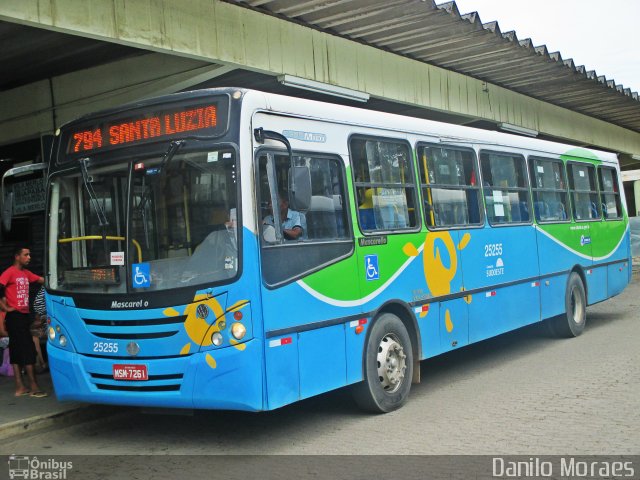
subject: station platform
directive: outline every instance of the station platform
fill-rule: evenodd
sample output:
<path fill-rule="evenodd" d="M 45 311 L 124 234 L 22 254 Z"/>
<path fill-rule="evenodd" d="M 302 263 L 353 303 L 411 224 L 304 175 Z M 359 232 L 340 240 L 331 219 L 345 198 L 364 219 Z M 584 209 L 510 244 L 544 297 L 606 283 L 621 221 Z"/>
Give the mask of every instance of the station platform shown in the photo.
<path fill-rule="evenodd" d="M 41 389 L 49 395 L 42 398 L 31 397 L 28 395 L 16 397 L 14 377 L 0 376 L 0 441 L 33 433 L 45 429 L 69 425 L 84 421 L 88 421 L 113 412 L 113 407 L 93 405 L 77 402 L 60 402 L 56 397 L 49 372 L 37 374 L 37 380 Z"/>

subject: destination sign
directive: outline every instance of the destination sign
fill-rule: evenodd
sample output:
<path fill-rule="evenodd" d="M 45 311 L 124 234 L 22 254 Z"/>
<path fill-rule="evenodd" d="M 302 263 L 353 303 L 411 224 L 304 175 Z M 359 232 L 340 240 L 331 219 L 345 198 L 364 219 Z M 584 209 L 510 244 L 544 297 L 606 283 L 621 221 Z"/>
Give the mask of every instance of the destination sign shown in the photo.
<path fill-rule="evenodd" d="M 97 122 L 92 126 L 66 132 L 64 142 L 66 154 L 72 156 L 87 154 L 124 146 L 191 135 L 220 135 L 226 128 L 226 119 L 228 108 L 227 102 L 210 102 L 206 104 L 148 112 L 144 112 L 124 118 L 120 117 Z"/>

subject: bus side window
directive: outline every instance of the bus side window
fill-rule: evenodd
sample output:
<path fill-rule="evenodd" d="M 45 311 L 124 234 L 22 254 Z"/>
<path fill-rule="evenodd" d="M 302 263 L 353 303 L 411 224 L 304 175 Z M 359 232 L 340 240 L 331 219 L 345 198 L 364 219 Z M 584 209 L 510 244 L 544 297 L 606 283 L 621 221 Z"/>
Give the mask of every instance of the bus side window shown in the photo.
<path fill-rule="evenodd" d="M 566 177 L 563 163 L 559 159 L 555 159 L 536 157 L 529 157 L 529 168 L 532 185 L 535 218 L 538 223 L 553 222 L 564 222 L 569 220 L 569 208 Z"/>
<path fill-rule="evenodd" d="M 387 139 L 354 137 L 349 143 L 358 207 L 358 220 L 361 230 L 365 232 L 404 230 L 417 228 L 417 217 L 415 209 L 416 195 L 410 151 L 408 147 L 403 141 Z"/>
<path fill-rule="evenodd" d="M 531 219 L 529 203 L 529 190 L 524 157 L 514 154 L 498 152 L 481 152 L 480 157 L 482 177 L 484 184 L 483 188 L 488 220 L 491 225 L 500 225 L 522 223 L 529 223 Z"/>
<path fill-rule="evenodd" d="M 569 187 L 571 195 L 573 207 L 573 214 L 576 221 L 584 221 L 597 220 L 601 218 L 600 205 L 600 200 L 598 197 L 595 166 L 591 164 L 575 162 L 568 162 L 567 167 L 569 178 Z"/>
<path fill-rule="evenodd" d="M 426 224 L 430 227 L 450 227 L 472 225 L 481 225 L 482 221 L 479 199 L 479 185 L 474 152 L 470 150 L 451 147 L 439 146 L 418 146 L 417 152 L 420 175 L 420 182 L 423 194 Z"/>
<path fill-rule="evenodd" d="M 599 169 L 599 176 L 601 197 L 601 201 L 604 218 L 607 220 L 621 219 L 622 215 L 621 201 L 620 197 L 618 179 L 616 171 L 614 168 L 601 166 Z"/>

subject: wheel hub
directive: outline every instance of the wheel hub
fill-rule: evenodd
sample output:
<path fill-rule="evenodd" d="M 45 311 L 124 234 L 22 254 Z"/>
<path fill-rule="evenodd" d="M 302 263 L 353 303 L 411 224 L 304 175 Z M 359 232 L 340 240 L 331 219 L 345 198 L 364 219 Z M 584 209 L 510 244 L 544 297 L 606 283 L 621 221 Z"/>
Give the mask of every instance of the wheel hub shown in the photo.
<path fill-rule="evenodd" d="M 382 339 L 378 348 L 377 363 L 378 378 L 384 390 L 390 393 L 397 391 L 400 387 L 405 376 L 406 366 L 406 356 L 402 345 L 394 334 L 387 334 Z"/>
<path fill-rule="evenodd" d="M 584 317 L 584 305 L 579 291 L 574 288 L 571 293 L 571 302 L 573 317 L 573 321 L 577 324 L 582 324 Z"/>

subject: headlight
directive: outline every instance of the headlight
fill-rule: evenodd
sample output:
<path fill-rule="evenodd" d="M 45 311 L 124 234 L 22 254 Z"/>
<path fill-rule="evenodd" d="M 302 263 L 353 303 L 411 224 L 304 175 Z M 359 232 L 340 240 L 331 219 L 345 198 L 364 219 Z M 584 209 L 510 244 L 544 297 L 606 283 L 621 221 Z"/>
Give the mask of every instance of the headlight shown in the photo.
<path fill-rule="evenodd" d="M 241 340 L 246 334 L 246 328 L 243 324 L 239 323 L 234 323 L 231 329 L 232 334 L 237 340 Z"/>
<path fill-rule="evenodd" d="M 218 332 L 214 332 L 211 337 L 211 339 L 212 343 L 216 346 L 220 346 L 223 342 L 223 338 L 221 334 Z"/>
<path fill-rule="evenodd" d="M 53 327 L 49 327 L 48 331 L 48 335 L 51 342 L 52 341 L 54 340 L 56 336 L 56 332 L 54 328 Z"/>
<path fill-rule="evenodd" d="M 65 347 L 67 343 L 67 340 L 65 335 L 60 335 L 59 339 L 59 343 L 61 347 Z"/>

